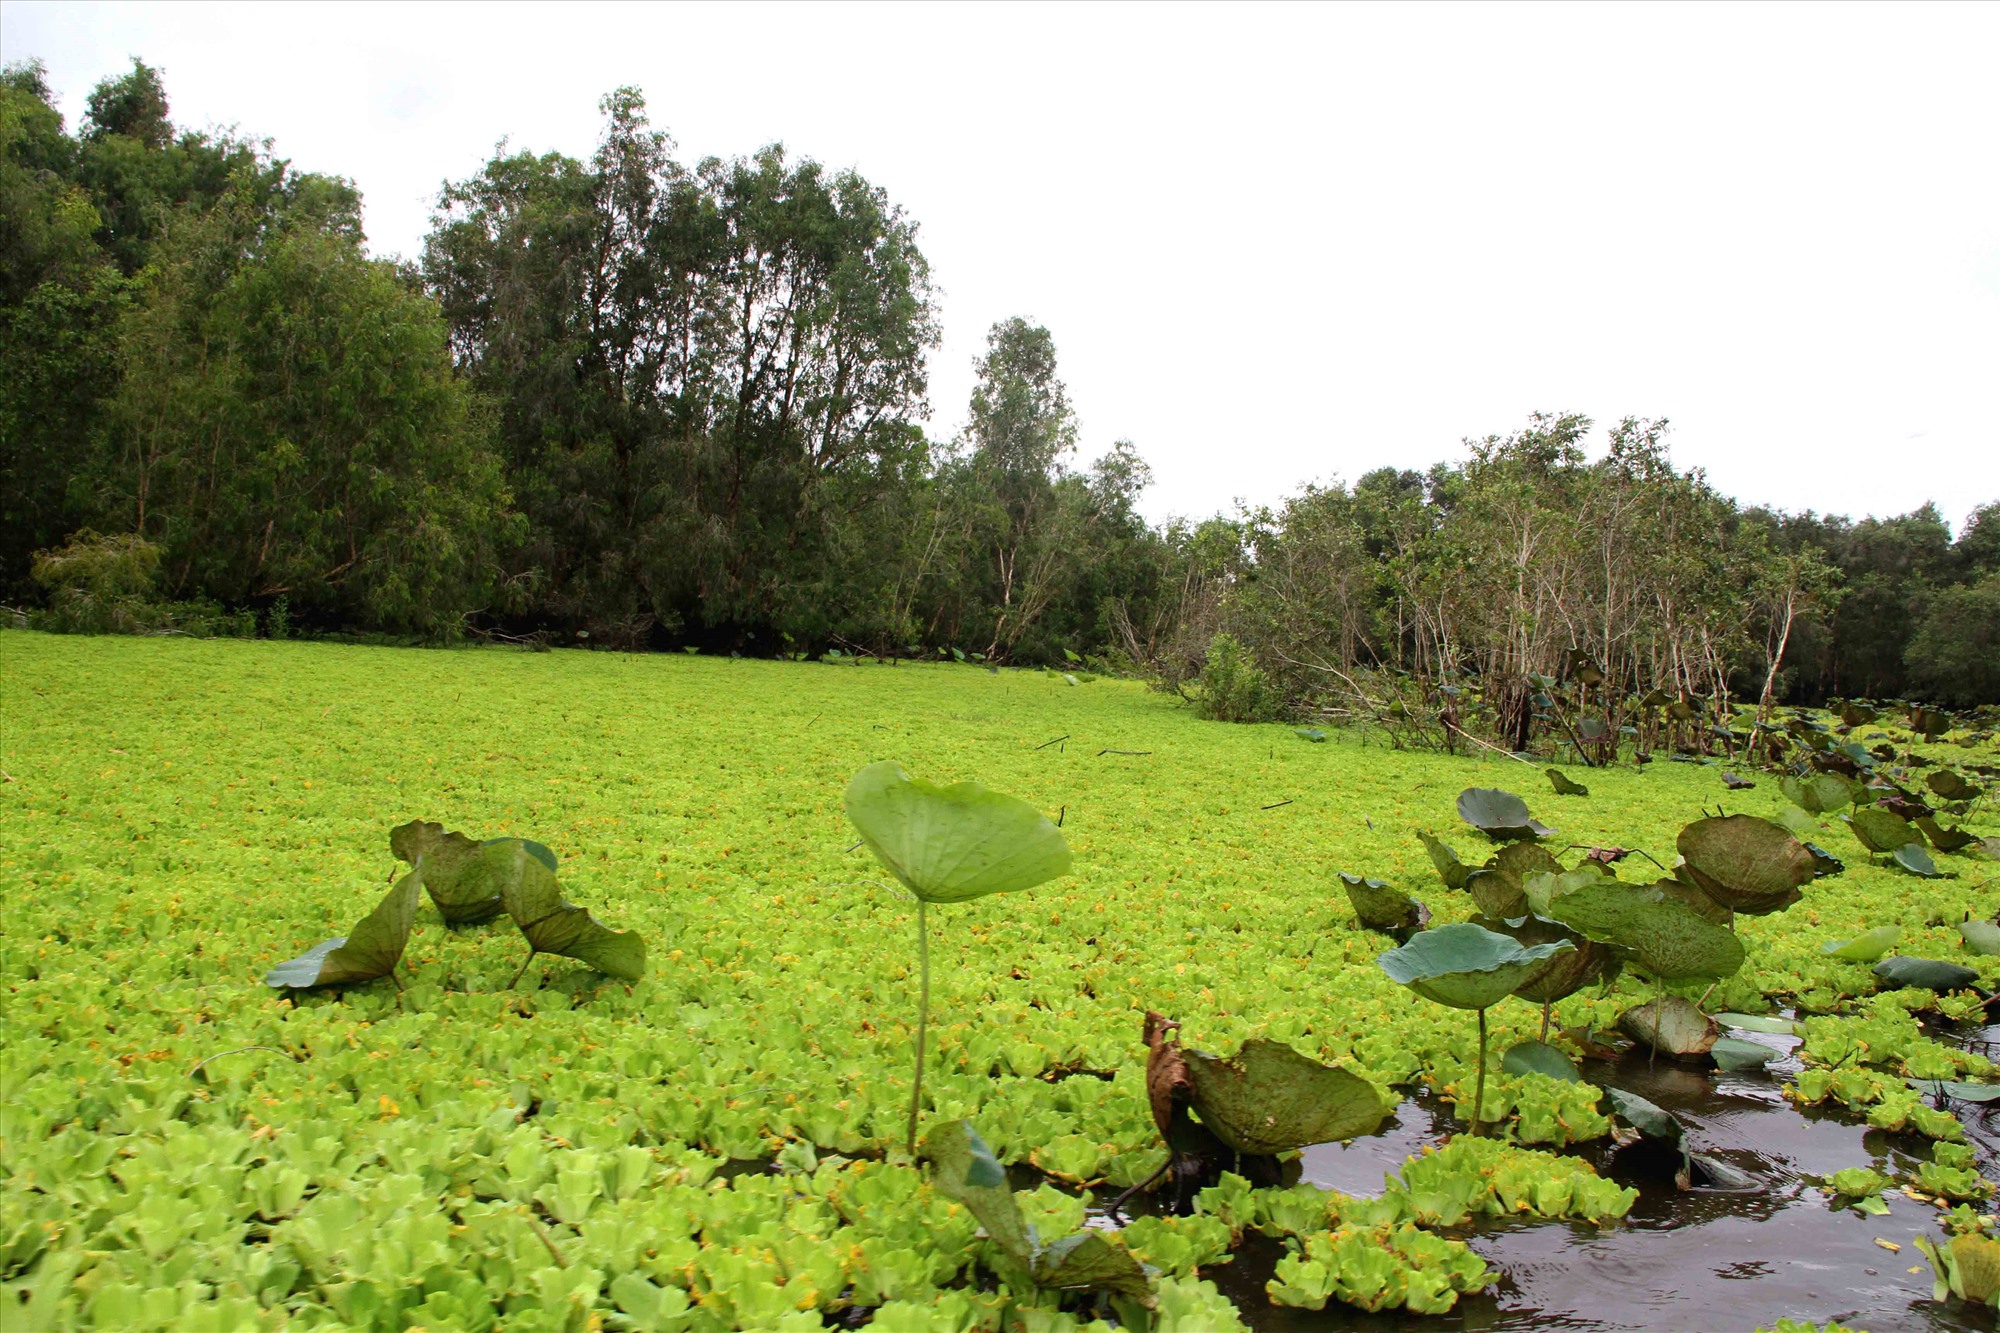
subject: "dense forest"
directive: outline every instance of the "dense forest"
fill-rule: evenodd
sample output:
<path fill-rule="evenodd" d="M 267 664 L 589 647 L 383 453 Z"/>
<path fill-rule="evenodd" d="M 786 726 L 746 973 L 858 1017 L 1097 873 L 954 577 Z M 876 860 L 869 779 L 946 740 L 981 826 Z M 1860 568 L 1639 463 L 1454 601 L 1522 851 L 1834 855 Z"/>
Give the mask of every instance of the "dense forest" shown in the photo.
<path fill-rule="evenodd" d="M 37 63 L 8 66 L 0 83 L 0 592 L 33 624 L 82 631 L 356 635 L 776 654 L 941 655 L 1029 666 L 1081 661 L 1145 674 L 1223 716 L 1330 715 L 1409 699 L 1448 712 L 1458 680 L 1480 682 L 1495 731 L 1519 731 L 1543 682 L 1584 676 L 1595 688 L 1760 703 L 1905 696 L 1958 707 L 2000 700 L 2000 502 L 1981 506 L 1955 539 L 1933 506 L 1883 521 L 1744 508 L 1670 460 L 1664 421 L 1623 419 L 1594 448 L 1587 418 L 1543 414 L 1422 473 L 1384 469 L 1200 522 L 1147 523 L 1137 507 L 1150 473 L 1131 442 L 1111 442 L 1087 465 L 1049 331 L 1018 317 L 992 327 L 960 435 L 932 437 L 924 360 L 938 339 L 939 304 L 912 220 L 869 181 L 769 147 L 745 158 L 682 163 L 632 88 L 605 97 L 603 137 L 591 159 L 505 151 L 443 191 L 420 259 L 370 259 L 351 183 L 295 170 L 263 141 L 175 127 L 159 72 L 137 62 L 92 92 L 80 125 L 67 128 Z"/>

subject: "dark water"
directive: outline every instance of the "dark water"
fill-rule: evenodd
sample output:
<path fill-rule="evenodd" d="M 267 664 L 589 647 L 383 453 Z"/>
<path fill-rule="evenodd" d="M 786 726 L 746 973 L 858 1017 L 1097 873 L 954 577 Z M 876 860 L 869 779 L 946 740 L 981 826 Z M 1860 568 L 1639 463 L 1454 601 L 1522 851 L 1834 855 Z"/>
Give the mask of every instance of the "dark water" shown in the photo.
<path fill-rule="evenodd" d="M 1749 1330 L 1785 1317 L 1818 1323 L 1833 1320 L 1875 1332 L 1994 1329 L 1991 1312 L 1931 1299 L 1932 1270 L 1911 1241 L 1916 1234 L 1936 1234 L 1935 1210 L 1890 1190 L 1888 1215 L 1871 1217 L 1829 1208 L 1827 1197 L 1804 1179 L 1863 1164 L 1892 1176 L 1910 1173 L 1928 1155 L 1923 1141 L 1796 1109 L 1779 1095 L 1781 1079 L 1798 1066 L 1787 1058 L 1765 1071 L 1719 1072 L 1630 1057 L 1586 1063 L 1585 1078 L 1648 1098 L 1679 1116 L 1689 1129 L 1689 1146 L 1749 1173 L 1755 1188 L 1677 1190 L 1664 1155 L 1646 1144 L 1615 1151 L 1600 1143 L 1582 1153 L 1602 1174 L 1642 1191 L 1626 1220 L 1610 1225 L 1503 1222 L 1446 1232 L 1466 1241 L 1503 1277 L 1500 1284 L 1443 1316 L 1369 1315 L 1336 1304 L 1319 1313 L 1272 1306 L 1263 1287 L 1284 1247 L 1253 1235 L 1231 1263 L 1205 1271 L 1261 1333 L 1340 1329 L 1597 1330 Z M 1446 1107 L 1424 1100 L 1406 1101 L 1379 1136 L 1307 1150 L 1302 1177 L 1315 1185 L 1354 1194 L 1379 1194 L 1385 1172 L 1456 1130 Z M 1989 1176 L 1996 1170 L 1994 1111 L 1960 1108 Z M 1970 1045 L 2000 1039 L 2000 1027 L 1950 1034 Z M 1784 1049 L 1786 1038 L 1758 1038 Z M 1902 1247 L 1891 1253 L 1877 1238 Z"/>

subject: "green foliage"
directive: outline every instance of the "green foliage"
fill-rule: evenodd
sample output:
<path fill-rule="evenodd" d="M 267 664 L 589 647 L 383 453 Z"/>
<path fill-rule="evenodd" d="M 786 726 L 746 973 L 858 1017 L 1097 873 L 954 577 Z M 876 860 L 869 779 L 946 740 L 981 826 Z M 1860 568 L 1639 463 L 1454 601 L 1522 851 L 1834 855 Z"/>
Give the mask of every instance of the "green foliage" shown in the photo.
<path fill-rule="evenodd" d="M 1547 827 L 1532 818 L 1524 801 L 1513 793 L 1491 788 L 1468 788 L 1458 796 L 1457 809 L 1462 819 L 1497 841 L 1530 840 L 1553 834 L 1556 830 Z"/>
<path fill-rule="evenodd" d="M 1379 964 L 1388 977 L 1435 1002 L 1457 1008 L 1485 1010 L 1508 996 L 1547 958 L 1575 948 L 1565 939 L 1526 948 L 1512 939 L 1468 922 L 1422 931 L 1403 946 L 1380 955 Z"/>
<path fill-rule="evenodd" d="M 848 783 L 845 810 L 873 854 L 916 897 L 930 903 L 960 902 L 994 893 L 1018 891 L 1070 873 L 1071 855 L 1062 833 L 1049 819 L 1024 802 L 966 781 L 942 787 L 907 776 L 895 762 L 881 761 L 864 768 Z"/>
<path fill-rule="evenodd" d="M 43 627 L 66 633 L 133 633 L 153 623 L 156 598 L 155 582 L 161 559 L 160 546 L 131 535 L 103 535 L 86 528 L 77 532 L 60 548 L 36 553 L 32 575 L 49 601 Z"/>
<path fill-rule="evenodd" d="M 405 951 L 419 897 L 420 874 L 414 871 L 402 877 L 372 912 L 358 923 L 349 936 L 327 940 L 300 957 L 275 966 L 265 978 L 267 986 L 301 988 L 325 985 L 343 985 L 391 976 Z"/>
<path fill-rule="evenodd" d="M 1270 721 L 1277 715 L 1278 701 L 1272 692 L 1267 678 L 1241 643 L 1231 634 L 1218 634 L 1211 641 L 1200 673 L 1197 706 L 1203 718 L 1227 722 L 1250 723 Z"/>
<path fill-rule="evenodd" d="M 1416 826 L 1438 827 L 1467 778 L 1463 759 L 1212 726 L 1133 681 L 1070 689 L 1052 675 L 917 664 L 844 670 L 683 654 L 404 652 L 319 643 L 70 638 L 4 631 L 11 720 L 0 836 L 21 891 L 0 961 L 8 1009 L 4 1243 L 57 1326 L 247 1327 L 276 1319 L 354 1327 L 815 1321 L 968 1327 L 1075 1314 L 1086 1298 L 995 1285 L 975 1217 L 891 1157 L 903 1143 L 910 1087 L 911 906 L 870 885 L 829 783 L 890 744 L 924 772 L 970 772 L 1044 810 L 1067 802 L 1074 875 L 953 907 L 952 966 L 936 969 L 925 1093 L 938 1121 L 971 1118 L 1005 1167 L 1107 1195 L 1148 1178 L 1163 1157 L 1131 1039 L 1135 1012 L 1172 1005 L 1208 1051 L 1266 1039 L 1397 1092 L 1416 1086 L 1474 1112 L 1473 1024 L 1409 995 L 1373 964 L 1384 943 L 1329 908 L 1327 865 L 1354 866 L 1401 885 L 1431 872 Z M 1988 1062 L 1925 1035 L 1918 1011 L 1971 1017 L 1977 993 L 1872 992 L 1875 977 L 1820 948 L 1893 921 L 1906 952 L 1968 964 L 1991 990 L 2000 962 L 1964 951 L 1956 923 L 1993 908 L 1976 875 L 1927 882 L 1858 859 L 1786 915 L 1739 920 L 1749 961 L 1716 991 L 1715 1005 L 1813 1032 L 1793 1096 L 1842 1121 L 1953 1142 L 1962 1092 L 1993 1089 Z M 565 850 L 561 880 L 647 939 L 652 967 L 629 987 L 565 965 L 538 988 L 506 989 L 523 946 L 439 927 L 424 905 L 396 973 L 405 985 L 271 992 L 255 980 L 306 943 L 345 932 L 384 890 L 383 800 L 396 803 L 493 836 L 532 831 Z M 1429 1225 L 1416 1215 L 1532 1219 L 1557 1206 L 1559 1168 L 1527 1161 L 1489 1179 L 1469 1155 L 1401 1203 L 1242 1186 L 1231 1217 L 1284 1238 Z M 1566 837 L 1667 851 L 1715 786 L 1715 769 L 1665 763 L 1595 772 Z M 1609 1131 L 1591 1089 L 1494 1063 L 1480 1121 L 1525 1141 L 1576 1144 Z M 1223 1261 L 1229 1223 L 1211 1211 L 1126 1232 L 1134 1258 L 1189 1268 L 1154 1285 L 1192 1329 L 1229 1326 L 1193 1271 Z M 1651 990 L 1627 978 L 1556 1002 L 1552 1033 L 1603 1027 Z M 1042 1237 L 1079 1231 L 1085 1201 L 1048 1185 L 1014 1195 Z M 1538 1035 L 1539 1009 L 1502 1003 L 1487 1013 L 1497 1051 Z M 1155 750 L 1174 765 L 1097 759 L 1096 736 Z M 1730 805 L 1761 814 L 1786 802 L 1763 782 Z M 1468 896 L 1432 894 L 1442 922 L 1471 914 Z M 1951 743 L 1918 751 L 1985 762 Z M 1259 818 L 1276 791 L 1303 799 Z"/>
<path fill-rule="evenodd" d="M 1261 1039 L 1245 1043 L 1237 1055 L 1226 1059 L 1196 1051 L 1186 1052 L 1186 1062 L 1196 1108 L 1206 1126 L 1229 1147 L 1240 1153 L 1271 1155 L 1291 1151 L 1313 1144 L 1347 1139 L 1374 1132 L 1390 1109 L 1370 1082 L 1349 1071 L 1335 1069 L 1304 1056 L 1283 1043 Z"/>

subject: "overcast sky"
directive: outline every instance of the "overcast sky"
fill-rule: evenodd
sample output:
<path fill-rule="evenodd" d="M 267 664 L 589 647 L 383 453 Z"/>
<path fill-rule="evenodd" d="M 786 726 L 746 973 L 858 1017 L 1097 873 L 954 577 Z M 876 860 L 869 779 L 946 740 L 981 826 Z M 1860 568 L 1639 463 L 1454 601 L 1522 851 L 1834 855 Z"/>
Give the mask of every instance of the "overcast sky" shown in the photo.
<path fill-rule="evenodd" d="M 1089 457 L 1129 437 L 1156 469 L 1148 513 L 1206 516 L 1241 498 L 1272 503 L 1304 482 L 1462 457 L 1461 438 L 1513 431 L 1534 409 L 1671 418 L 1674 456 L 1745 502 L 1887 516 L 1934 498 L 1954 524 L 2000 487 L 2000 4 L 1789 5 L 884 6 L 44 4 L 0 2 L 0 52 L 43 59 L 73 126 L 91 86 L 138 56 L 163 69 L 176 122 L 266 136 L 300 168 L 349 176 L 363 189 L 374 252 L 416 255 L 439 183 L 473 174 L 499 142 L 587 157 L 599 133 L 598 97 L 619 84 L 637 84 L 686 159 L 743 154 L 769 142 L 867 176 L 914 217 L 941 292 L 944 339 L 931 364 L 932 432 L 957 430 L 987 327 L 1017 313 L 1051 328 Z"/>

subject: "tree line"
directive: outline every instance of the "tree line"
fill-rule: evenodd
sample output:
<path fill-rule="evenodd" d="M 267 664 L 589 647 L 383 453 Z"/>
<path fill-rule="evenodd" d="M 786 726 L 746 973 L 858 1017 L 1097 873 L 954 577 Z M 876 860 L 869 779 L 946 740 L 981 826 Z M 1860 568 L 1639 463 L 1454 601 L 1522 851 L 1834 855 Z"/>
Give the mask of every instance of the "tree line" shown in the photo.
<path fill-rule="evenodd" d="M 913 221 L 876 185 L 772 146 L 745 157 L 684 162 L 629 87 L 603 99 L 604 133 L 590 158 L 505 151 L 443 190 L 420 257 L 370 259 L 351 183 L 295 169 L 264 141 L 174 126 L 160 73 L 139 61 L 92 91 L 77 129 L 65 126 L 37 63 L 8 66 L 0 83 L 0 589 L 50 628 L 345 633 L 784 653 L 951 654 L 1032 666 L 1093 657 L 1193 693 L 1220 637 L 1259 681 L 1263 711 L 1321 708 L 1368 673 L 1487 681 L 1503 731 L 1530 708 L 1531 680 L 1585 658 L 1621 685 L 1768 700 L 1907 694 L 1958 704 L 2000 699 L 2000 508 L 1985 506 L 1955 541 L 1934 510 L 1863 522 L 1742 508 L 1669 460 L 1662 422 L 1620 421 L 1593 461 L 1583 417 L 1548 415 L 1423 473 L 1384 470 L 1201 522 L 1147 523 L 1137 507 L 1150 473 L 1131 442 L 1116 441 L 1085 466 L 1050 331 L 1022 318 L 993 326 L 959 434 L 931 435 L 924 359 L 938 342 L 938 300 Z"/>

